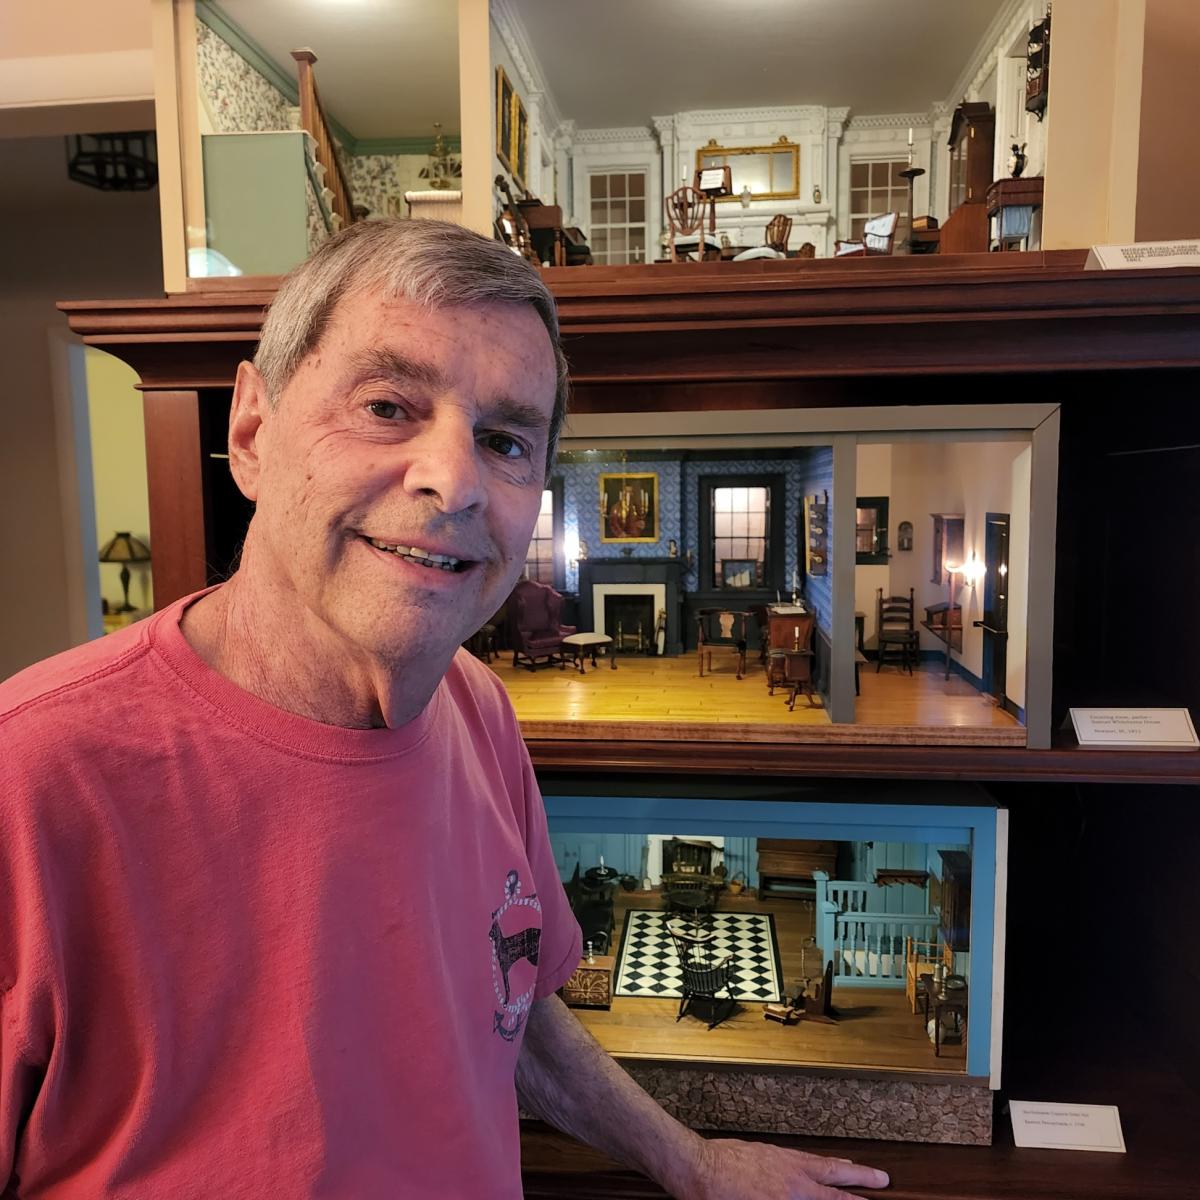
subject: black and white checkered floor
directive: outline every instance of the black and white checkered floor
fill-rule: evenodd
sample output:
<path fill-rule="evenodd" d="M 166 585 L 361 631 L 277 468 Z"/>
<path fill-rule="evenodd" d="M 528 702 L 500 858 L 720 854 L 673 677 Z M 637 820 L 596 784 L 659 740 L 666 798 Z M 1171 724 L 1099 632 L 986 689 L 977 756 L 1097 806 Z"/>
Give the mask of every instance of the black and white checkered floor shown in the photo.
<path fill-rule="evenodd" d="M 665 925 L 670 914 L 661 911 L 633 910 L 627 913 L 620 947 L 615 995 L 633 997 L 679 998 L 681 974 L 677 953 Z M 773 919 L 769 913 L 713 913 L 714 952 L 719 956 L 732 951 L 737 968 L 736 981 L 732 989 L 733 999 L 749 1002 L 772 1002 L 781 1000 L 781 971 Z"/>

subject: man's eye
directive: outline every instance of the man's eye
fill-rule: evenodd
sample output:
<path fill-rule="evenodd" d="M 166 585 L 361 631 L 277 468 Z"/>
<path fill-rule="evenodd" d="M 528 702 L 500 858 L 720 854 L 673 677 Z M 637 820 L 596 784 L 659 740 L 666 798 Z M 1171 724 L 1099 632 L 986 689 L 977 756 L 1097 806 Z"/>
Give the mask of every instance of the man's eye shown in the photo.
<path fill-rule="evenodd" d="M 390 401 L 375 401 L 368 404 L 367 407 L 372 414 L 385 420 L 391 420 L 401 412 L 399 405 Z"/>
<path fill-rule="evenodd" d="M 503 457 L 515 459 L 526 455 L 527 449 L 523 443 L 507 434 L 499 433 L 487 434 L 486 443 L 489 449 Z"/>

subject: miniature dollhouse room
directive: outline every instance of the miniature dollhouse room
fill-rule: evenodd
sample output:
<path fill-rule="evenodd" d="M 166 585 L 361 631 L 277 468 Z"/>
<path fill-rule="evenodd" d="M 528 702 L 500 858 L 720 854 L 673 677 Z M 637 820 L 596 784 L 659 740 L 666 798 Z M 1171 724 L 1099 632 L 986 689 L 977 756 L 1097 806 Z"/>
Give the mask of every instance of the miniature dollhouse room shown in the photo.
<path fill-rule="evenodd" d="M 875 430 L 879 414 L 843 409 L 838 431 L 778 433 L 755 445 L 749 435 L 667 438 L 609 436 L 602 447 L 582 448 L 587 417 L 574 419 L 547 490 L 524 575 L 484 650 L 529 732 L 622 724 L 665 737 L 678 725 L 748 727 L 757 738 L 854 738 L 1024 745 L 1032 430 L 979 429 L 975 434 L 925 428 L 915 409 L 889 413 L 893 431 Z M 541 593 L 554 602 L 560 635 L 542 640 L 533 655 L 516 601 Z M 632 435 L 646 420 L 630 413 L 604 423 Z M 940 425 L 983 419 L 978 411 L 953 418 L 941 411 Z"/>
<path fill-rule="evenodd" d="M 971 786 L 906 788 L 842 787 L 705 789 L 703 797 L 671 788 L 652 796 L 619 795 L 586 787 L 547 789 L 552 846 L 587 945 L 579 972 L 562 993 L 588 1030 L 639 1080 L 645 1074 L 697 1123 L 734 1121 L 733 1129 L 833 1130 L 837 1119 L 789 1109 L 780 1096 L 726 1103 L 747 1070 L 794 1089 L 801 1070 L 805 1088 L 855 1090 L 858 1073 L 871 1072 L 871 1136 L 966 1142 L 991 1140 L 990 1088 L 999 1084 L 1008 815 Z M 689 1109 L 669 1080 L 707 1063 L 726 1073 L 725 1083 Z"/>

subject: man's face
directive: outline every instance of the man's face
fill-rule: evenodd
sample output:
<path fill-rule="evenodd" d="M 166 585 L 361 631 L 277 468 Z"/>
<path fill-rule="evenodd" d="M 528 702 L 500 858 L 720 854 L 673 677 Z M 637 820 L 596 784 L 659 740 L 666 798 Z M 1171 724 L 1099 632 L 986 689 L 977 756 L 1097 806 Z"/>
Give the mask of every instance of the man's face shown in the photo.
<path fill-rule="evenodd" d="M 258 500 L 251 553 L 271 555 L 270 574 L 351 649 L 388 662 L 446 658 L 501 605 L 521 572 L 541 498 L 556 382 L 554 358 L 547 330 L 529 305 L 487 304 L 428 310 L 410 302 L 366 293 L 343 298 L 317 348 L 307 356 L 256 434 L 257 478 L 247 489 Z"/>

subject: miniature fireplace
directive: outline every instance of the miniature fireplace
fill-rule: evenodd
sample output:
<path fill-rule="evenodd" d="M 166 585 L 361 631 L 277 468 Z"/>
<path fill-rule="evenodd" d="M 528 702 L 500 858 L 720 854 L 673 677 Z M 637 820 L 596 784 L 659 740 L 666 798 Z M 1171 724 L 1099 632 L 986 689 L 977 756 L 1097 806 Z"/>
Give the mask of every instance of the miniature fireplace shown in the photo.
<path fill-rule="evenodd" d="M 583 559 L 579 564 L 579 627 L 615 637 L 615 624 L 607 609 L 608 597 L 622 597 L 650 603 L 652 610 L 648 618 L 644 615 L 640 618 L 651 653 L 656 652 L 653 645 L 660 612 L 666 612 L 666 635 L 664 652 L 669 655 L 682 653 L 681 609 L 682 605 L 680 558 L 642 558 L 622 557 L 611 559 Z M 636 633 L 638 617 L 634 616 L 629 624 L 622 615 L 623 634 Z"/>
<path fill-rule="evenodd" d="M 621 616 L 622 634 L 626 640 L 624 650 L 636 649 L 636 635 L 639 621 L 643 627 L 645 641 L 653 645 L 657 614 L 666 609 L 666 585 L 660 584 L 609 583 L 592 585 L 592 598 L 595 627 L 595 632 L 617 638 L 616 618 L 619 611 Z"/>
<path fill-rule="evenodd" d="M 603 622 L 599 630 L 612 637 L 618 651 L 626 653 L 656 653 L 656 639 L 657 615 L 654 595 L 611 593 L 603 596 Z"/>

